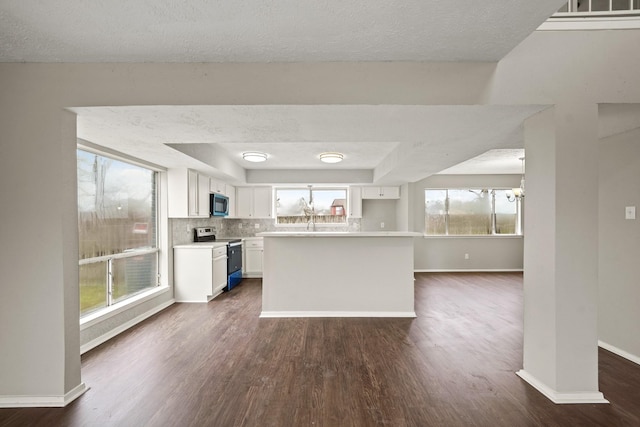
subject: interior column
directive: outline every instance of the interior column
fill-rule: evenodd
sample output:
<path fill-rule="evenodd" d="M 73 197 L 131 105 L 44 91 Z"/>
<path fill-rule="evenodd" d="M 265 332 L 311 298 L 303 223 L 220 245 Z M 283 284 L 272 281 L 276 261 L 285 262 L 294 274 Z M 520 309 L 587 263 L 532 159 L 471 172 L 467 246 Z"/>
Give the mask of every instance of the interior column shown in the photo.
<path fill-rule="evenodd" d="M 607 403 L 598 387 L 597 303 L 598 257 L 598 148 L 597 105 L 563 104 L 545 110 L 524 122 L 526 183 L 524 242 L 524 334 L 523 367 L 517 374 L 556 403 Z"/>
<path fill-rule="evenodd" d="M 56 114 L 46 114 L 47 105 L 37 108 L 21 106 L 16 111 L 30 110 L 32 123 L 26 125 L 9 114 L 3 129 L 10 129 L 0 173 L 1 180 L 10 184 L 11 191 L 3 195 L 3 214 L 8 214 L 2 242 L 12 249 L 2 262 L 0 272 L 0 407 L 63 407 L 87 390 L 81 379 L 78 275 L 78 249 L 76 155 L 76 115 L 62 109 Z M 42 96 L 36 91 L 33 96 Z"/>

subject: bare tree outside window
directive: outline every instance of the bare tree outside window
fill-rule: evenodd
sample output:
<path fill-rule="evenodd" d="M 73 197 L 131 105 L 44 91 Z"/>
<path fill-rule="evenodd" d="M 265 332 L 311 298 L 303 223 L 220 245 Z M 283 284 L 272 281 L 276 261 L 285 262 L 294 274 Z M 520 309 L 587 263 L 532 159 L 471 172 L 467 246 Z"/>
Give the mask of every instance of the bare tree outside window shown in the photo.
<path fill-rule="evenodd" d="M 347 190 L 343 188 L 332 189 L 326 188 L 317 188 L 310 187 L 306 188 L 280 188 L 276 189 L 276 212 L 277 224 L 297 224 L 306 225 L 310 223 L 317 224 L 346 224 L 347 218 L 346 214 L 347 210 Z"/>

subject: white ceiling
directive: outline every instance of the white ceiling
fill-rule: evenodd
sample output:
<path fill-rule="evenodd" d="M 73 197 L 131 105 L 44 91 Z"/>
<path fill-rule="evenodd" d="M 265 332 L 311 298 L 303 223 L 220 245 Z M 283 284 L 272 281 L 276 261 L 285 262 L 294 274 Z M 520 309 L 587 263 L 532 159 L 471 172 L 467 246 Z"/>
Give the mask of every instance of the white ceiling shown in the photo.
<path fill-rule="evenodd" d="M 525 161 L 524 163 L 525 152 L 524 148 L 518 148 L 514 149 L 492 149 L 480 155 L 443 170 L 437 174 L 465 175 L 472 174 L 494 174 L 498 173 L 507 174 L 523 174 L 525 169 Z"/>
<path fill-rule="evenodd" d="M 80 0 L 41 1 L 37 0 L 1 0 L 0 5 L 0 62 L 313 62 L 336 61 L 499 61 L 563 4 L 564 0 L 488 0 L 484 2 L 424 0 L 281 1 L 139 0 L 111 0 L 97 3 Z M 172 106 L 78 108 L 78 136 L 91 142 L 166 167 L 191 167 L 235 183 L 283 180 L 353 182 L 395 183 L 418 180 L 494 149 L 522 149 L 522 121 L 542 108 L 538 106 L 399 106 L 326 105 L 310 106 L 275 105 L 271 106 Z M 250 164 L 241 160 L 241 152 L 256 149 L 270 154 L 267 163 Z M 328 166 L 317 161 L 321 151 L 339 151 L 345 154 L 344 162 Z M 495 151 L 473 163 L 472 171 L 496 157 L 506 157 L 505 151 Z M 513 165 L 504 167 L 492 162 L 491 173 L 512 173 Z"/>
<path fill-rule="evenodd" d="M 371 171 L 371 181 L 394 183 L 413 182 L 493 149 L 523 148 L 522 121 L 545 107 L 536 105 L 514 106 L 466 106 L 322 105 L 308 106 L 278 105 L 254 106 L 173 106 L 85 107 L 72 109 L 78 114 L 78 137 L 165 167 L 190 167 L 239 183 L 245 182 L 244 169 L 255 171 L 270 170 L 267 181 L 273 181 L 278 172 L 295 171 L 300 182 L 304 182 L 309 170 L 321 169 L 332 173 L 332 183 L 342 176 L 347 183 L 359 170 Z M 478 163 L 485 163 L 484 173 L 521 173 L 516 159 L 521 156 L 521 151 L 495 151 L 494 155 L 475 160 L 473 171 L 478 171 Z M 345 160 L 332 166 L 319 162 L 319 154 L 324 151 L 338 151 L 344 154 Z M 250 163 L 242 160 L 242 151 L 257 150 L 269 154 L 269 160 L 263 163 Z M 494 162 L 495 157 L 502 158 L 502 162 Z M 511 162 L 503 161 L 510 154 Z"/>
<path fill-rule="evenodd" d="M 541 24 L 566 1 L 560 0 L 487 0 L 482 2 L 429 0 L 286 0 L 276 1 L 254 0 L 230 1 L 192 0 L 111 0 L 105 1 L 67 0 L 52 1 L 30 0 L 1 0 L 0 5 L 0 62 L 285 62 L 352 61 L 498 61 Z"/>
<path fill-rule="evenodd" d="M 78 137 L 88 141 L 164 167 L 190 167 L 238 184 L 249 181 L 248 170 L 254 183 L 295 182 L 313 182 L 311 172 L 321 170 L 324 174 L 315 174 L 314 182 L 368 182 L 391 183 L 414 182 L 433 174 L 521 174 L 523 165 L 519 158 L 524 157 L 522 121 L 546 107 L 537 105 L 503 106 L 329 105 L 245 105 L 241 106 L 163 106 L 85 107 L 72 109 L 78 114 Z M 636 104 L 601 104 L 599 110 L 599 137 L 603 138 L 640 127 L 640 106 Z M 343 162 L 331 165 L 319 162 L 319 154 L 325 151 L 340 151 L 345 157 Z M 263 163 L 248 163 L 241 157 L 244 151 L 263 151 L 270 157 Z"/>

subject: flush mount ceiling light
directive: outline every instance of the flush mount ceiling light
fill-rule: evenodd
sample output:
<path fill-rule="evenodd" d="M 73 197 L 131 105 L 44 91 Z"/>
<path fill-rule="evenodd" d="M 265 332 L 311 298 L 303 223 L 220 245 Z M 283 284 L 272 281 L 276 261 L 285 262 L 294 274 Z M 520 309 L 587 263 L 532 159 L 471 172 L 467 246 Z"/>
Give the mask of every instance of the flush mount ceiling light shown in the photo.
<path fill-rule="evenodd" d="M 266 153 L 258 152 L 252 151 L 254 152 L 244 152 L 242 155 L 243 159 L 250 162 L 262 162 L 267 160 L 267 155 Z"/>
<path fill-rule="evenodd" d="M 343 160 L 344 157 L 342 153 L 334 152 L 325 152 L 320 154 L 320 160 L 326 163 L 337 163 Z"/>

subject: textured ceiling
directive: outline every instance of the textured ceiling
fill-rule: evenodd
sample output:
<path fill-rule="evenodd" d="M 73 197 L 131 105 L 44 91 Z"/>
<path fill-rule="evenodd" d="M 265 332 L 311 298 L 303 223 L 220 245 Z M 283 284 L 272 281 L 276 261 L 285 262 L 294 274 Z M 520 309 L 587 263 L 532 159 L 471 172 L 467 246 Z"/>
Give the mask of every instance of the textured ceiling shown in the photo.
<path fill-rule="evenodd" d="M 522 148 L 514 149 L 492 149 L 482 154 L 439 172 L 438 174 L 467 175 L 468 174 L 494 174 L 498 172 L 505 174 L 519 174 L 524 173 L 525 165 L 521 159 L 525 157 L 525 150 Z"/>
<path fill-rule="evenodd" d="M 238 1 L 182 0 L 112 0 L 97 2 L 82 0 L 41 1 L 37 0 L 1 0 L 0 5 L 0 62 L 305 62 L 328 61 L 496 61 L 502 58 L 563 4 L 563 0 L 489 0 L 484 2 L 427 0 L 326 0 Z"/>
<path fill-rule="evenodd" d="M 346 183 L 359 171 L 367 170 L 375 182 L 399 183 L 416 181 L 492 149 L 522 148 L 522 121 L 545 107 L 536 105 L 516 106 L 475 106 L 321 105 L 313 106 L 268 105 L 264 106 L 151 106 L 129 107 L 85 107 L 72 109 L 78 114 L 78 137 L 165 167 L 192 167 L 240 183 L 245 180 L 244 170 L 276 172 L 265 176 L 268 183 L 282 171 L 288 171 L 287 178 L 305 182 L 309 170 L 319 169 L 332 172 L 332 183 L 341 176 Z M 323 151 L 341 151 L 345 156 L 344 161 L 333 166 L 319 162 L 318 154 Z M 242 159 L 242 151 L 259 150 L 269 154 L 269 161 L 262 163 L 248 163 Z M 493 164 L 493 169 L 485 169 L 485 173 L 519 173 L 519 167 L 514 170 L 513 164 Z"/>
<path fill-rule="evenodd" d="M 0 62 L 312 62 L 341 61 L 499 61 L 565 2 L 561 0 L 489 0 L 484 2 L 424 0 L 326 0 L 321 2 L 306 0 L 261 1 L 157 0 L 87 2 L 82 0 L 39 1 L 35 0 L 0 0 Z M 78 136 L 92 142 L 167 167 L 192 167 L 236 183 L 277 179 L 308 181 L 311 171 L 316 171 L 316 180 L 367 180 L 382 183 L 414 181 L 491 150 L 522 147 L 522 121 L 542 108 L 538 106 L 293 106 L 99 107 L 74 109 L 78 114 Z M 270 154 L 269 162 L 251 165 L 241 159 L 242 150 L 258 149 Z M 335 150 L 345 153 L 345 162 L 329 166 L 318 162 L 318 153 Z"/>

